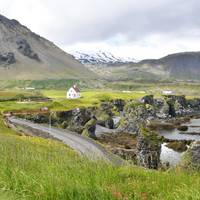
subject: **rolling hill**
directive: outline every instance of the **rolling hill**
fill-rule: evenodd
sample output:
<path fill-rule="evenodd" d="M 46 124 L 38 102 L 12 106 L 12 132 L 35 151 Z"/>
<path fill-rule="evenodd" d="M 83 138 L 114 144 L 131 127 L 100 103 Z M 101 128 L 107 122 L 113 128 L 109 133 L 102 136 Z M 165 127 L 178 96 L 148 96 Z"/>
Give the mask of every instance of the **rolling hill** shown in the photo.
<path fill-rule="evenodd" d="M 28 80 L 61 79 L 82 79 L 93 78 L 96 76 L 72 56 L 68 54 L 46 39 L 32 32 L 26 27 L 22 25 L 16 20 L 11 20 L 1 15 L 0 16 L 0 80 Z"/>

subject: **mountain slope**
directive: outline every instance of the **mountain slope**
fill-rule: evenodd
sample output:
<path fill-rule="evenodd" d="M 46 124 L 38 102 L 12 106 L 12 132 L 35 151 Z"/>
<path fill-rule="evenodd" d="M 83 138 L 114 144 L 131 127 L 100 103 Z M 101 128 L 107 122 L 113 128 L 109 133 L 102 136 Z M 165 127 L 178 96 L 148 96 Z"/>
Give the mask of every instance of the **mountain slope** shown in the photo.
<path fill-rule="evenodd" d="M 50 78 L 54 79 L 67 78 L 75 79 L 95 77 L 95 75 L 86 68 L 84 66 L 74 59 L 74 57 L 66 53 L 59 48 L 51 42 L 30 31 L 28 28 L 22 25 L 16 20 L 10 20 L 0 14 L 0 80 L 7 79 L 45 79 Z"/>
<path fill-rule="evenodd" d="M 124 58 L 113 55 L 112 53 L 99 50 L 100 51 L 92 52 L 86 52 L 76 51 L 72 52 L 72 55 L 83 64 L 88 65 L 117 65 L 131 63 L 135 62 L 135 60 L 131 58 Z"/>
<path fill-rule="evenodd" d="M 162 58 L 158 59 L 154 59 L 144 60 L 134 65 L 139 67 L 142 68 L 156 71 L 156 70 L 165 72 L 167 76 L 177 79 L 196 79 L 200 80 L 200 52 L 185 52 L 181 53 L 171 54 Z"/>
<path fill-rule="evenodd" d="M 101 68 L 97 67 L 92 67 L 88 68 L 101 75 L 105 78 L 109 80 L 135 80 L 158 81 L 168 81 L 172 80 L 195 81 L 200 81 L 200 52 L 184 52 L 182 53 L 171 54 L 162 58 L 158 59 L 148 59 L 133 63 L 128 63 L 126 64 L 108 67 L 101 66 Z"/>

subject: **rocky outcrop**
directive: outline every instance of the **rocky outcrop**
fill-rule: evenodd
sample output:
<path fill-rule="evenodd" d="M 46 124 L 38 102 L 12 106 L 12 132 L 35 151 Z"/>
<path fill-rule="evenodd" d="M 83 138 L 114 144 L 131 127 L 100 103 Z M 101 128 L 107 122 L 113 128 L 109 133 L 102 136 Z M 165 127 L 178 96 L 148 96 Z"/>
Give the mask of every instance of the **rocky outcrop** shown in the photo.
<path fill-rule="evenodd" d="M 193 142 L 192 144 L 184 155 L 180 165 L 185 168 L 191 169 L 200 170 L 200 141 L 195 141 L 197 142 Z"/>
<path fill-rule="evenodd" d="M 72 131 L 79 132 L 77 133 L 82 133 L 83 129 L 84 129 L 84 125 L 91 119 L 92 114 L 90 110 L 91 109 L 80 108 L 82 109 L 78 108 L 70 111 L 57 112 L 56 115 L 57 119 L 56 121 L 60 124 L 62 124 L 62 128 L 68 129 Z"/>
<path fill-rule="evenodd" d="M 125 105 L 125 101 L 121 99 L 114 99 L 112 102 L 112 103 L 117 111 L 119 112 L 123 111 Z"/>
<path fill-rule="evenodd" d="M 82 133 L 85 124 L 91 119 L 92 115 L 92 113 L 90 109 L 80 108 L 82 109 L 76 108 L 78 109 L 70 110 L 71 111 L 54 112 L 46 114 L 28 115 L 25 116 L 25 118 L 32 121 L 36 123 L 51 123 L 53 126 L 61 128 L 70 130 L 78 133 Z"/>
<path fill-rule="evenodd" d="M 111 116 L 114 114 L 112 113 L 113 105 L 109 102 L 103 102 L 100 104 L 99 111 L 102 112 L 103 112 Z"/>
<path fill-rule="evenodd" d="M 90 120 L 84 125 L 84 129 L 82 133 L 82 135 L 87 136 L 85 137 L 90 137 L 94 139 L 98 139 L 97 138 L 95 134 L 96 127 L 97 121 L 96 117 L 94 115 L 91 120 Z"/>
<path fill-rule="evenodd" d="M 0 66 L 1 64 L 8 65 L 15 63 L 16 61 L 14 53 L 10 52 L 5 53 L 1 54 L 0 55 Z"/>
<path fill-rule="evenodd" d="M 160 165 L 161 144 L 161 140 L 156 133 L 151 131 L 146 128 L 142 127 L 139 134 L 137 144 L 137 161 L 138 165 L 142 166 L 146 168 L 153 169 L 158 169 L 158 168 Z"/>
<path fill-rule="evenodd" d="M 40 59 L 37 53 L 35 53 L 32 49 L 30 45 L 27 41 L 28 40 L 22 39 L 18 39 L 16 43 L 17 43 L 17 47 L 21 54 L 23 54 L 23 55 L 28 57 L 37 61 L 40 61 Z"/>
<path fill-rule="evenodd" d="M 191 99 L 187 100 L 187 103 L 189 108 L 194 110 L 195 111 L 199 111 L 200 109 L 200 99 L 198 98 L 193 98 L 195 99 Z"/>
<path fill-rule="evenodd" d="M 97 118 L 98 118 L 97 124 L 107 128 L 112 129 L 114 128 L 114 122 L 113 118 L 109 115 L 105 113 L 101 113 Z"/>
<path fill-rule="evenodd" d="M 138 134 L 140 125 L 145 122 L 149 119 L 151 119 L 155 117 L 155 111 L 154 106 L 152 106 L 148 104 L 140 103 L 135 101 L 131 101 L 126 104 L 126 105 L 123 112 L 123 116 L 121 120 L 120 119 L 119 131 L 128 133 L 137 134 Z"/>
<path fill-rule="evenodd" d="M 200 111 L 200 100 L 198 99 L 187 100 L 184 95 L 176 96 L 178 95 L 166 95 L 164 96 L 163 105 L 157 114 L 158 117 L 161 118 L 172 118 L 178 116 L 183 116 L 187 114 L 191 114 L 197 111 Z"/>

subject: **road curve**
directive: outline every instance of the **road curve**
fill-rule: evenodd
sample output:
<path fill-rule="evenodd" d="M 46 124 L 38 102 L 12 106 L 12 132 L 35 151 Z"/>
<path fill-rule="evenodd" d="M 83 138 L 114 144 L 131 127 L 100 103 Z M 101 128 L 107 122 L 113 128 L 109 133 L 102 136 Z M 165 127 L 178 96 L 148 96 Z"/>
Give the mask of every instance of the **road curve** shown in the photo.
<path fill-rule="evenodd" d="M 9 117 L 11 118 L 8 118 L 9 123 L 19 126 L 22 126 L 30 128 L 35 130 L 38 131 L 46 133 L 55 138 L 61 141 L 67 145 L 69 146 L 80 154 L 85 156 L 93 160 L 102 160 L 107 161 L 115 165 L 123 165 L 124 161 L 120 158 L 107 151 L 100 145 L 91 139 L 70 131 L 68 130 L 56 128 L 53 127 L 49 128 L 48 126 L 34 123 L 30 121 L 13 117 Z"/>

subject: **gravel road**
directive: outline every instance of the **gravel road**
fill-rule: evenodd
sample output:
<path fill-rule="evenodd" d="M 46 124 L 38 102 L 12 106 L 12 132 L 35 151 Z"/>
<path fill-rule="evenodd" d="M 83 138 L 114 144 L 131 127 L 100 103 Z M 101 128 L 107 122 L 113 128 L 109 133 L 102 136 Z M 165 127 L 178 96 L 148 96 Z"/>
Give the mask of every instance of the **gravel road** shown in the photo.
<path fill-rule="evenodd" d="M 123 162 L 124 163 L 122 159 L 115 155 L 114 155 L 103 148 L 102 146 L 91 139 L 70 131 L 68 130 L 51 127 L 51 128 L 46 125 L 38 124 L 26 120 L 13 117 L 11 117 L 7 119 L 10 123 L 15 125 L 20 126 L 26 127 L 46 133 L 55 138 L 61 141 L 67 145 L 69 146 L 80 154 L 85 156 L 93 160 L 102 160 L 107 161 L 115 165 L 123 165 Z"/>

